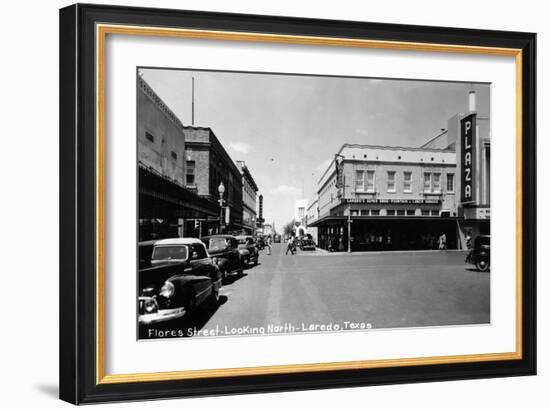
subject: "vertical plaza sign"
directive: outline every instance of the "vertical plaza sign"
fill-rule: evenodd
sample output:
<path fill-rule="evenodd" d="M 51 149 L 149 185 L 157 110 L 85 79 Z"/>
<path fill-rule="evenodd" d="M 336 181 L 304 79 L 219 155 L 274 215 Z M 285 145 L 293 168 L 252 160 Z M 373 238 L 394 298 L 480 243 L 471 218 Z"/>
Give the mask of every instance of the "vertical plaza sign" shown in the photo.
<path fill-rule="evenodd" d="M 475 202 L 476 181 L 475 177 L 476 165 L 476 146 L 477 142 L 476 123 L 476 114 L 474 113 L 465 117 L 460 120 L 461 167 L 460 173 L 461 175 L 461 201 L 463 204 Z"/>

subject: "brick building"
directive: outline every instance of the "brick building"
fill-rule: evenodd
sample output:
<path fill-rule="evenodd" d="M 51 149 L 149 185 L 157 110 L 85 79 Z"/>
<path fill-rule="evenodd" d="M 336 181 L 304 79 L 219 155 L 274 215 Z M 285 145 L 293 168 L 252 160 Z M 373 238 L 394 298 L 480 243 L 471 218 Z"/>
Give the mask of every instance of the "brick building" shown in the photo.
<path fill-rule="evenodd" d="M 186 150 L 185 158 L 186 162 L 186 188 L 196 193 L 197 195 L 215 205 L 220 213 L 218 201 L 219 197 L 218 188 L 222 182 L 225 189 L 223 198 L 225 202 L 224 218 L 228 223 L 224 222 L 224 232 L 240 232 L 245 226 L 243 222 L 243 193 L 242 176 L 240 171 L 214 133 L 210 128 L 183 126 L 183 132 L 185 136 Z M 218 229 L 218 224 L 209 222 L 206 230 L 211 233 Z"/>

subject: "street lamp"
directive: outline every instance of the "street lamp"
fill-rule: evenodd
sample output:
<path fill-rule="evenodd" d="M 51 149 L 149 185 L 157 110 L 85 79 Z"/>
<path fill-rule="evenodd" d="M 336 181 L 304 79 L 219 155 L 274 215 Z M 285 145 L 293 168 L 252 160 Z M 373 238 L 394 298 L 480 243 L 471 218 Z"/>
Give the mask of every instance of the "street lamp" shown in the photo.
<path fill-rule="evenodd" d="M 223 207 L 224 201 L 223 196 L 225 191 L 225 187 L 223 183 L 223 181 L 221 181 L 218 187 L 219 199 L 220 209 L 219 228 L 219 233 L 223 232 L 222 231 L 223 219 Z"/>

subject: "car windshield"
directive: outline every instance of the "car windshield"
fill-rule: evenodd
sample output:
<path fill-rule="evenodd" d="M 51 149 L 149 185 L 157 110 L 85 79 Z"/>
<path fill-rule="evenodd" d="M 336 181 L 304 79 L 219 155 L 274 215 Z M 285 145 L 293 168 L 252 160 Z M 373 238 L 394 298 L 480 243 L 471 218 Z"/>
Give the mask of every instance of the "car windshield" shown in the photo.
<path fill-rule="evenodd" d="M 153 250 L 152 260 L 186 260 L 188 256 L 188 250 L 186 246 L 182 245 L 176 245 L 178 246 L 172 245 L 174 246 L 159 246 L 155 247 L 154 252 Z"/>
<path fill-rule="evenodd" d="M 208 250 L 212 251 L 221 250 L 225 249 L 227 246 L 227 239 L 223 238 L 210 238 L 208 241 L 207 246 L 208 244 Z"/>

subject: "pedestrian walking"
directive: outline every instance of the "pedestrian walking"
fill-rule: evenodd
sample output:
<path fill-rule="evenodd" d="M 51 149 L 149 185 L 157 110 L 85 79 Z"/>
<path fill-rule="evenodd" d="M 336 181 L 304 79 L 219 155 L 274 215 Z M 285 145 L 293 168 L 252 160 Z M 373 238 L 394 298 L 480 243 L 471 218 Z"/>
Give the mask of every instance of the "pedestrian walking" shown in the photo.
<path fill-rule="evenodd" d="M 271 247 L 272 241 L 272 240 L 271 236 L 268 236 L 266 240 L 267 254 L 267 255 L 271 255 L 272 245 Z"/>
<path fill-rule="evenodd" d="M 295 239 L 294 236 L 291 236 L 288 241 L 285 255 L 288 255 L 289 250 L 293 256 L 295 251 L 294 243 Z"/>

